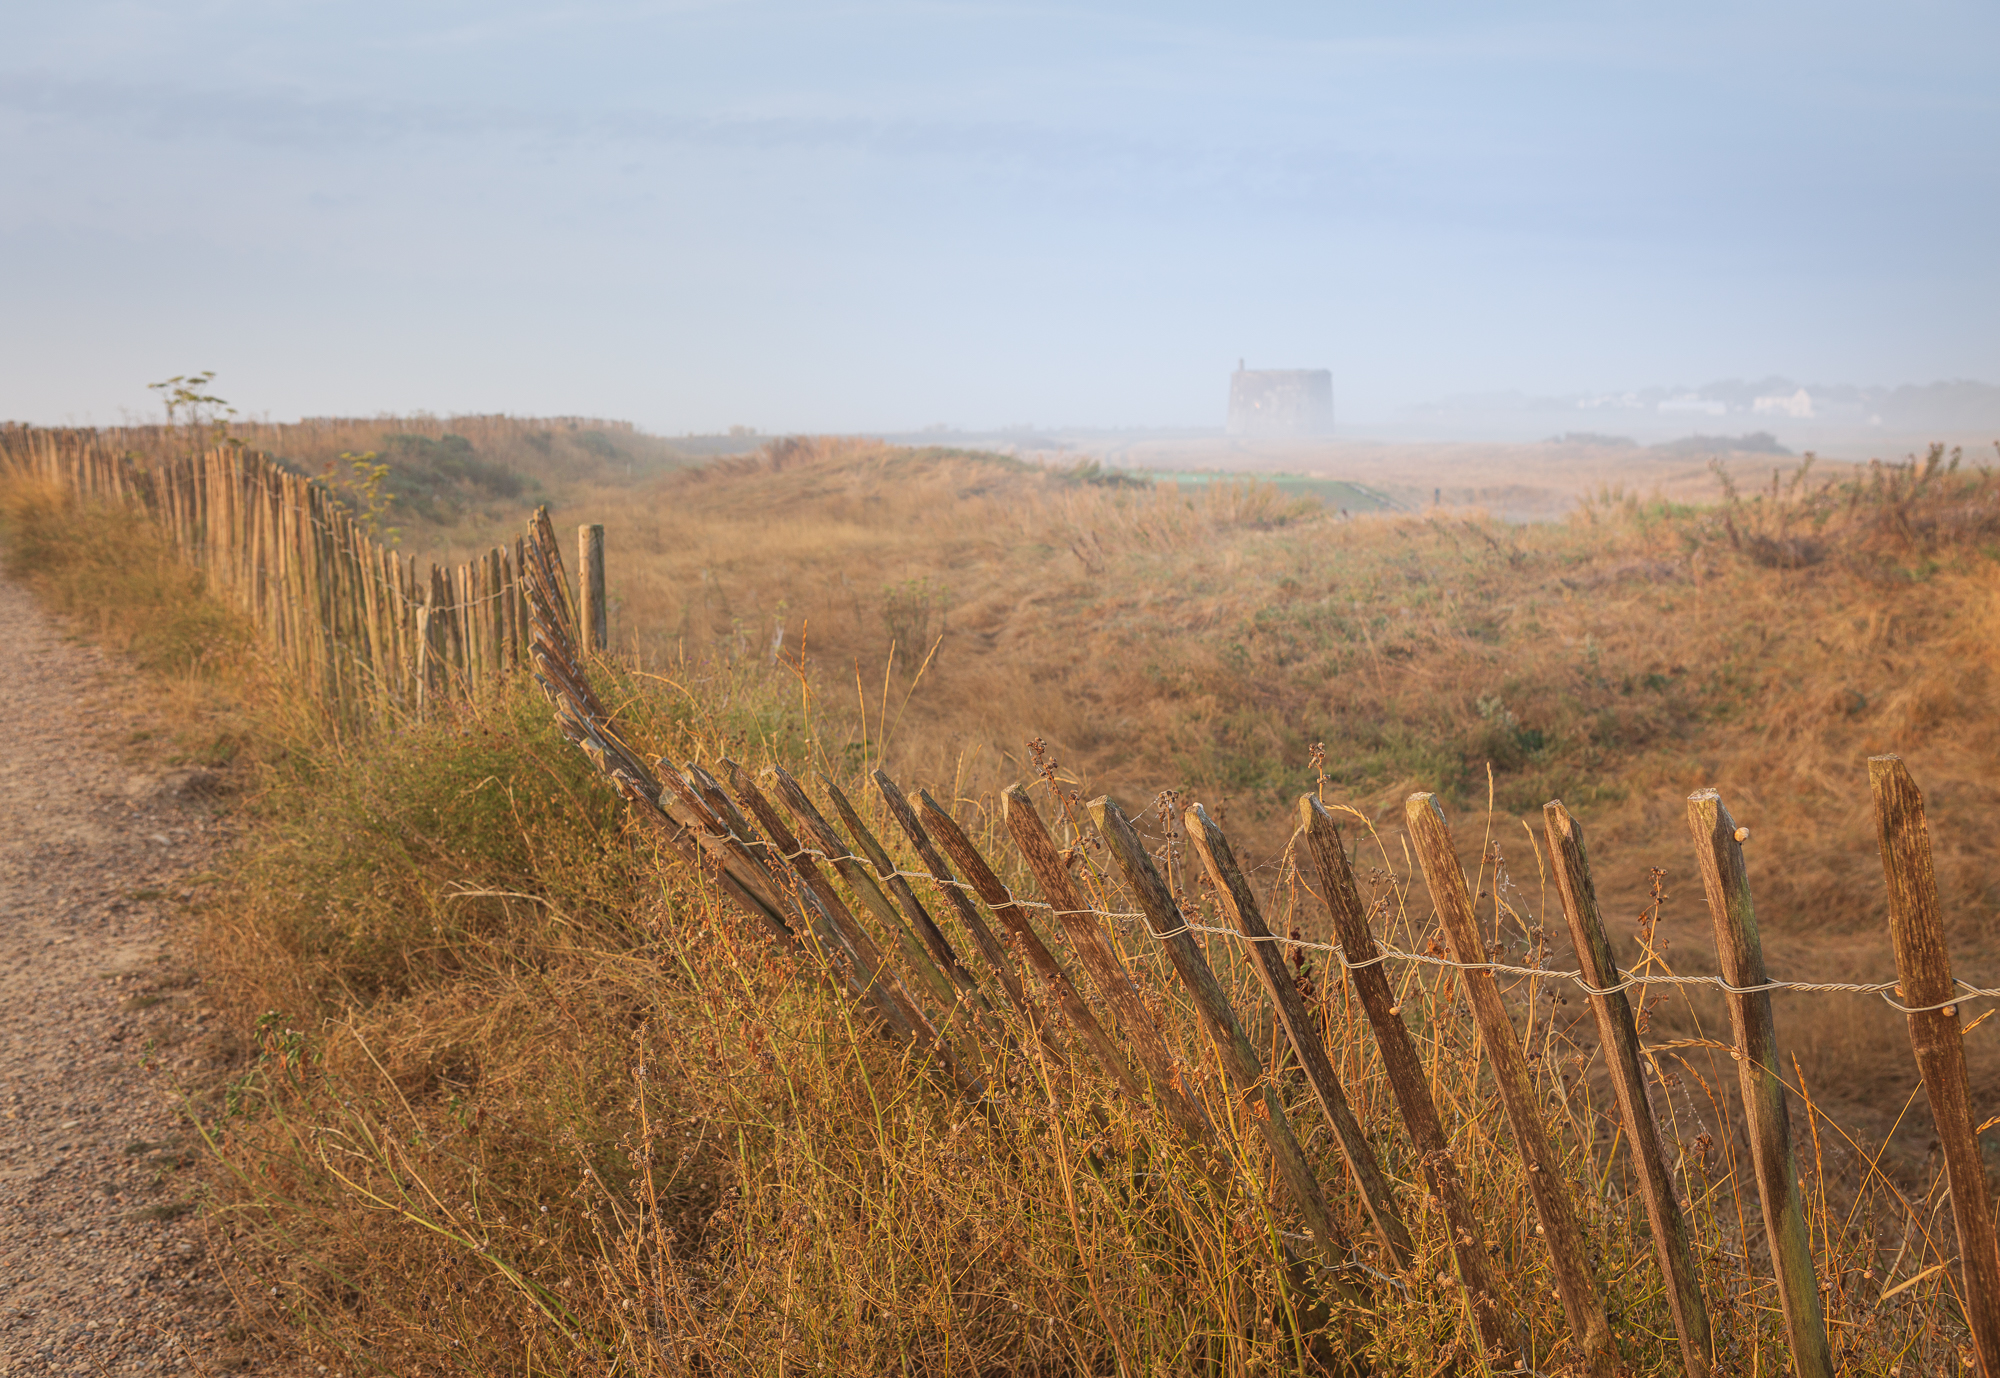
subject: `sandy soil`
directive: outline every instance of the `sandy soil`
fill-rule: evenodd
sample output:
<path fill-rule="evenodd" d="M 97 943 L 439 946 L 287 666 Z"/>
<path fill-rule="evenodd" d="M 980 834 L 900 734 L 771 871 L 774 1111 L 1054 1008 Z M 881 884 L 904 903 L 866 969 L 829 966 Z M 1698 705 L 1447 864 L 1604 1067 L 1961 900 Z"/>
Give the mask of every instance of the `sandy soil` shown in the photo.
<path fill-rule="evenodd" d="M 119 750 L 135 731 L 129 676 L 100 652 L 72 641 L 18 586 L 0 584 L 0 843 L 0 1071 L 4 1072 L 4 1120 L 0 1120 L 0 1374 L 208 1373 L 252 1368 L 250 1356 L 237 1346 L 211 1251 L 227 1247 L 192 1209 L 197 1185 L 191 1127 L 178 1112 L 174 1085 L 223 1065 L 231 1050 L 170 944 L 179 907 L 191 896 L 188 878 L 219 845 L 222 830 L 206 800 L 220 782 L 212 772 L 133 767 Z"/>

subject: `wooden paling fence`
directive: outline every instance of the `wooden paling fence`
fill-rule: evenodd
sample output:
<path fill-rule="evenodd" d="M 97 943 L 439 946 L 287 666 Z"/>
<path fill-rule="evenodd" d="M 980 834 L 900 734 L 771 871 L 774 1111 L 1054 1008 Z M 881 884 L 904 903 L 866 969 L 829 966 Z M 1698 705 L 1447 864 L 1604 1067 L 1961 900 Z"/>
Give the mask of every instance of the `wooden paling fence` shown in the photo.
<path fill-rule="evenodd" d="M 154 462 L 110 450 L 96 431 L 10 428 L 0 431 L 0 467 L 45 481 L 77 498 L 140 510 L 152 517 L 182 559 L 204 572 L 210 592 L 251 621 L 264 648 L 297 682 L 312 689 L 334 715 L 349 720 L 422 710 L 434 698 L 467 695 L 521 666 L 526 622 L 523 573 L 528 544 L 522 539 L 453 568 L 419 565 L 373 538 L 329 489 L 253 450 L 231 444 Z M 585 528 L 584 551 L 596 553 L 594 645 L 603 646 L 602 528 Z"/>
<path fill-rule="evenodd" d="M 1215 1068 L 1250 1113 L 1237 1121 L 1264 1146 L 1300 1229 L 1286 1237 L 1301 1276 L 1365 1307 L 1367 1276 L 1300 1144 L 1314 1126 L 1295 1124 L 1248 1029 L 1277 1026 L 1345 1165 L 1346 1185 L 1373 1229 L 1385 1267 L 1410 1266 L 1411 1232 L 1285 957 L 1288 948 L 1317 948 L 1337 959 L 1370 1026 L 1400 1117 L 1450 1232 L 1457 1284 L 1492 1363 L 1531 1372 L 1518 1318 L 1497 1305 L 1489 1223 L 1478 1218 L 1385 963 L 1423 962 L 1457 973 L 1512 1137 L 1568 1330 L 1568 1363 L 1598 1378 L 1620 1371 L 1614 1326 L 1520 1035 L 1497 982 L 1504 976 L 1573 981 L 1588 997 L 1615 1093 L 1619 1124 L 1687 1375 L 1724 1372 L 1691 1242 L 1691 1224 L 1664 1159 L 1629 989 L 1657 984 L 1710 985 L 1725 996 L 1754 1181 L 1794 1372 L 1805 1378 L 1829 1378 L 1835 1369 L 1794 1158 L 1786 1088 L 1775 1066 L 1772 990 L 1878 995 L 1905 1013 L 1942 1148 L 1958 1236 L 1957 1301 L 1980 1375 L 2000 1378 L 2000 1247 L 1970 1104 L 1959 1007 L 2000 993 L 1953 981 L 1920 793 L 1896 756 L 1870 760 L 1898 979 L 1870 984 L 1772 982 L 1764 970 L 1740 829 L 1714 790 L 1692 795 L 1687 812 L 1721 964 L 1721 977 L 1627 974 L 1618 969 L 1598 906 L 1581 826 L 1558 801 L 1545 806 L 1544 834 L 1579 971 L 1502 964 L 1481 936 L 1449 826 L 1435 796 L 1408 799 L 1408 831 L 1450 954 L 1399 951 L 1378 943 L 1332 814 L 1311 794 L 1300 800 L 1298 825 L 1336 941 L 1317 945 L 1274 933 L 1224 833 L 1199 805 L 1179 819 L 1227 926 L 1201 925 L 1116 801 L 1057 798 L 1078 846 L 1065 850 L 1026 792 L 1012 788 L 1001 799 L 1004 827 L 1041 899 L 1020 896 L 945 806 L 874 771 L 878 818 L 894 821 L 921 869 L 903 869 L 835 781 L 818 781 L 831 820 L 802 783 L 775 765 L 756 776 L 723 759 L 726 782 L 698 764 L 647 763 L 625 742 L 589 683 L 561 558 L 543 518 L 527 540 L 528 653 L 565 731 L 677 857 L 718 886 L 783 951 L 875 1012 L 880 1032 L 928 1058 L 946 1090 L 993 1110 L 990 1068 L 1008 1034 L 993 1012 L 1010 1006 L 1038 1053 L 1056 1062 L 1086 1058 L 1153 1115 L 1160 1132 L 1240 1163 L 1240 1135 L 1213 1115 L 1168 1046 L 1144 983 L 1168 967 L 1210 1044 Z M 1254 970 L 1267 1007 L 1233 1004 L 1197 935 L 1231 941 Z M 1139 970 L 1116 938 L 1129 930 L 1149 935 L 1166 966 Z M 960 952 L 910 882 L 924 882 L 978 955 Z M 1112 910 L 1093 876 L 1117 884 L 1134 908 Z"/>

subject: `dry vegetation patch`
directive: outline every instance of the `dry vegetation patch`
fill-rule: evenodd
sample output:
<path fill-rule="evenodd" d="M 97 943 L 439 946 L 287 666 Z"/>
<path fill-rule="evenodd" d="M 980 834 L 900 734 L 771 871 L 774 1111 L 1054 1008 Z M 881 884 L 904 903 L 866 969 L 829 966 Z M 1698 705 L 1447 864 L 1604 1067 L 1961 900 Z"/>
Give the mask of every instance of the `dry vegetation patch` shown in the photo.
<path fill-rule="evenodd" d="M 620 653 L 599 684 L 640 749 L 676 760 L 774 762 L 854 783 L 867 766 L 932 786 L 980 834 L 994 787 L 1032 774 L 1021 743 L 1049 738 L 1072 781 L 1137 802 L 1174 789 L 1222 814 L 1284 926 L 1328 936 L 1285 858 L 1288 804 L 1308 788 L 1354 810 L 1358 862 L 1398 945 L 1423 951 L 1436 937 L 1390 817 L 1410 789 L 1436 789 L 1484 821 L 1459 831 L 1504 952 L 1561 963 L 1537 850 L 1516 816 L 1559 794 L 1590 828 L 1601 893 L 1679 970 L 1701 970 L 1701 914 L 1679 808 L 1690 788 L 1716 782 L 1754 831 L 1753 875 L 1779 975 L 1875 976 L 1887 968 L 1861 757 L 1900 750 L 1926 787 L 1963 969 L 1980 975 L 1995 914 L 1993 674 L 2000 617 L 2000 491 L 1947 460 L 1687 507 L 1608 493 L 1563 525 L 1510 527 L 1469 511 L 1343 519 L 1254 484 L 1140 489 L 982 455 L 810 440 L 617 490 L 576 483 L 569 513 L 607 523 Z M 1280 1372 L 1354 1348 L 1386 1370 L 1466 1371 L 1472 1331 L 1454 1294 L 1428 1280 L 1451 1266 L 1440 1218 L 1412 1210 L 1422 1268 L 1363 1312 L 1314 1313 L 1286 1265 L 1285 1216 L 1256 1160 L 1216 1179 L 1089 1073 L 1021 1062 L 1004 1070 L 1005 1115 L 979 1115 L 741 924 L 713 890 L 657 858 L 524 684 L 370 738 L 328 741 L 301 712 L 272 716 L 252 838 L 203 922 L 206 976 L 256 1053 L 200 1111 L 219 1167 L 214 1211 L 245 1234 L 245 1285 L 276 1301 L 321 1361 L 394 1372 Z M 1894 1017 L 1803 999 L 1779 1007 L 1794 1083 L 1815 1097 L 1805 1174 L 1839 1355 L 1860 1372 L 1950 1360 L 1951 1323 L 1937 1278 L 1884 1297 L 1924 1251 L 1922 1143 L 1869 1164 L 1912 1081 Z M 1647 1011 L 1650 1040 L 1677 1042 L 1668 1113 L 1730 1362 L 1773 1364 L 1783 1352 L 1716 1047 L 1717 1011 L 1696 999 Z M 1566 992 L 1539 982 L 1513 992 L 1634 1372 L 1678 1371 L 1648 1246 Z M 1562 1364 L 1561 1324 L 1518 1174 L 1449 976 L 1411 968 L 1400 987 L 1540 1363 Z M 1389 1175 L 1417 1203 L 1421 1181 L 1338 977 L 1314 968 L 1326 1030 Z M 1191 1013 L 1164 995 L 1158 1009 L 1223 1122 L 1245 1111 L 1219 1088 Z M 1980 1104 L 2000 1099 L 2000 1062 L 1986 1028 L 1971 1036 Z M 1241 1008 L 1257 1007 L 1248 972 L 1212 952 Z M 1310 1146 L 1325 1182 L 1344 1180 L 1324 1134 Z M 1335 1189 L 1341 1226 L 1367 1240 L 1357 1204 Z M 1159 958 L 1126 933 L 1136 966 Z"/>

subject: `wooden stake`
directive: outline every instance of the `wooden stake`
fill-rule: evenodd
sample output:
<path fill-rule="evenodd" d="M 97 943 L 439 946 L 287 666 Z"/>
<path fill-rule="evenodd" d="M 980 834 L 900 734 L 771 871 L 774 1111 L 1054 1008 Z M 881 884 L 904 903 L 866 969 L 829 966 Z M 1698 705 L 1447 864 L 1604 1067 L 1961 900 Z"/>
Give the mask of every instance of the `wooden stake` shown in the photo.
<path fill-rule="evenodd" d="M 1144 1099 L 1146 1082 L 1095 1017 L 1083 995 L 1035 931 L 1022 907 L 954 819 L 924 791 L 918 794 L 927 830 L 936 838 L 1008 933 L 1010 938 L 1097 1060 L 1127 1094 Z"/>
<path fill-rule="evenodd" d="M 1511 1321 L 1499 1308 L 1487 1265 L 1482 1224 L 1465 1192 L 1420 1058 L 1386 977 L 1334 823 L 1315 795 L 1300 799 L 1300 817 L 1350 979 L 1372 1027 L 1392 1090 L 1406 1128 L 1419 1152 L 1429 1186 L 1442 1205 L 1460 1280 L 1489 1358 L 1522 1354 L 1522 1347 Z"/>
<path fill-rule="evenodd" d="M 656 763 L 662 788 L 657 798 L 657 810 L 692 836 L 711 863 L 710 869 L 717 879 L 740 890 L 739 903 L 769 930 L 770 936 L 787 947 L 797 947 L 797 936 L 787 920 L 782 888 L 744 844 L 744 840 L 710 804 L 699 785 L 676 771 L 668 760 L 660 759 Z"/>
<path fill-rule="evenodd" d="M 1244 1105 L 1271 1151 L 1278 1170 L 1326 1264 L 1342 1263 L 1349 1243 L 1334 1223 L 1319 1183 L 1290 1124 L 1275 1082 L 1265 1080 L 1263 1066 L 1198 945 L 1187 931 L 1187 921 L 1125 814 L 1106 796 L 1087 805 L 1112 856 L 1135 895 L 1155 937 L 1162 942 L 1194 1004 L 1232 1091 Z M 1396 1260 L 1399 1272 L 1408 1262 L 1406 1234 Z"/>
<path fill-rule="evenodd" d="M 848 844 L 828 822 L 793 776 L 775 763 L 766 769 L 766 778 L 774 784 L 778 797 L 862 904 L 891 936 L 907 967 L 947 1011 L 957 1005 L 959 992 L 940 970 L 862 862 L 852 854 Z"/>
<path fill-rule="evenodd" d="M 1831 1378 L 1833 1367 L 1791 1145 L 1786 1091 L 1776 1069 L 1776 1043 L 1769 991 L 1756 989 L 1767 982 L 1739 831 L 1716 791 L 1709 788 L 1688 797 L 1688 815 L 1715 932 L 1722 978 L 1739 992 L 1727 994 L 1741 1091 L 1759 1196 L 1798 1378 Z"/>
<path fill-rule="evenodd" d="M 1610 1378 L 1618 1362 L 1603 1304 L 1589 1265 L 1588 1247 L 1564 1182 L 1561 1161 L 1548 1140 L 1523 1051 L 1492 972 L 1473 968 L 1490 960 L 1479 937 L 1473 906 L 1444 815 L 1434 795 L 1420 792 L 1406 800 L 1406 818 L 1422 870 L 1471 1003 L 1482 1046 L 1488 1057 L 1553 1261 L 1556 1285 L 1578 1354 L 1591 1378 Z"/>
<path fill-rule="evenodd" d="M 1898 756 L 1872 756 L 1868 763 L 1902 1004 L 1920 1011 L 1907 1015 L 1911 1040 L 1944 1158 L 1960 1250 L 1961 1298 L 1982 1378 L 2000 1376 L 2000 1241 L 1996 1239 L 1988 1180 L 1974 1125 L 1960 1018 L 1948 952 L 1922 793 Z"/>
<path fill-rule="evenodd" d="M 913 1040 L 919 1037 L 919 1022 L 927 1033 L 935 1034 L 871 938 L 862 930 L 813 858 L 803 848 L 773 806 L 744 770 L 731 766 L 731 784 L 737 800 L 753 814 L 782 859 L 789 864 L 832 926 L 839 946 L 853 962 L 869 998 L 900 1037 Z"/>
<path fill-rule="evenodd" d="M 1354 1114 L 1313 1019 L 1306 1010 L 1284 956 L 1264 920 L 1255 897 L 1224 834 L 1199 804 L 1185 811 L 1183 820 L 1191 843 L 1210 875 L 1220 908 L 1245 941 L 1251 960 L 1336 1138 L 1351 1177 L 1376 1230 L 1390 1250 L 1398 1271 L 1408 1270 L 1413 1261 L 1412 1243 L 1374 1152 Z M 1179 939 L 1193 947 L 1192 935 L 1182 934 Z"/>
<path fill-rule="evenodd" d="M 919 860 L 935 881 L 939 891 L 958 916 L 1001 983 L 1011 1002 L 1039 1035 L 1040 1012 L 1028 1002 L 1018 972 L 998 940 L 923 827 L 913 808 L 894 781 L 878 768 L 872 776 L 884 800 L 918 854 Z"/>
<path fill-rule="evenodd" d="M 487 599 L 483 609 L 488 642 L 489 672 L 496 680 L 505 674 L 507 667 L 507 619 L 506 614 L 507 582 L 506 557 L 502 547 L 491 548 L 486 557 L 488 576 Z"/>
<path fill-rule="evenodd" d="M 517 584 L 519 566 L 514 557 L 503 550 L 501 557 L 501 594 L 499 607 L 502 640 L 502 662 L 510 673 L 520 667 L 520 632 L 519 617 L 520 601 Z"/>
<path fill-rule="evenodd" d="M 582 614 L 582 644 L 585 651 L 604 652 L 608 645 L 604 556 L 604 527 L 598 523 L 579 526 L 579 602 Z"/>
<path fill-rule="evenodd" d="M 1657 1130 L 1645 1088 L 1638 1033 L 1629 1001 L 1623 991 L 1608 991 L 1622 981 L 1597 905 L 1581 827 L 1558 800 L 1544 805 L 1545 832 L 1562 902 L 1584 979 L 1593 990 L 1589 997 L 1626 1131 L 1628 1149 L 1648 1215 L 1688 1378 L 1709 1378 L 1713 1363 L 1713 1341 L 1688 1234 L 1673 1182 L 1663 1162 Z"/>
<path fill-rule="evenodd" d="M 415 608 L 415 700 L 419 714 L 427 711 L 431 703 L 432 691 L 431 685 L 433 653 L 432 644 L 431 610 L 426 603 Z"/>
<path fill-rule="evenodd" d="M 920 936 L 936 963 L 958 989 L 984 1007 L 975 977 L 959 958 L 946 936 L 919 900 L 886 851 L 844 793 L 831 778 L 822 773 L 819 780 L 854 841 L 874 869 L 878 881 L 890 891 L 909 924 Z"/>
<path fill-rule="evenodd" d="M 1197 1141 L 1208 1140 L 1214 1132 L 1204 1112 L 1181 1085 L 1164 1040 L 1141 995 L 1103 929 L 1098 913 L 1085 902 L 1028 795 L 1015 785 L 1002 795 L 1004 820 L 1075 951 L 1102 996 L 1115 1013 L 1120 1031 L 1154 1084 L 1154 1092 L 1167 1114 Z"/>

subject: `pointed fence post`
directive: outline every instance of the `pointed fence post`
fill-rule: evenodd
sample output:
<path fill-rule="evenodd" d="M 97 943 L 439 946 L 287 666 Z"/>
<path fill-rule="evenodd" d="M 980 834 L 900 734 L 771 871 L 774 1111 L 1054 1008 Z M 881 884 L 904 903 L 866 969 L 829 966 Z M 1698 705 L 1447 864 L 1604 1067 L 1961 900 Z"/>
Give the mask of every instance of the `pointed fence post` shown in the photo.
<path fill-rule="evenodd" d="M 1225 836 L 1199 804 L 1184 812 L 1186 832 L 1215 887 L 1218 903 L 1246 943 L 1251 960 L 1334 1134 L 1365 1208 L 1400 1271 L 1408 1270 L 1413 1260 L 1413 1244 L 1375 1154 L 1353 1112 L 1314 1020 L 1306 1009 L 1292 975 Z M 1191 937 L 1180 938 L 1193 947 Z"/>
<path fill-rule="evenodd" d="M 1638 1033 L 1630 1004 L 1622 990 L 1611 990 L 1623 981 L 1602 922 L 1589 869 L 1581 827 L 1558 800 L 1544 805 L 1545 832 L 1563 906 L 1584 978 L 1592 989 L 1589 997 L 1627 1134 L 1627 1145 L 1651 1226 L 1662 1271 L 1668 1282 L 1667 1297 L 1688 1378 L 1709 1378 L 1713 1363 L 1713 1340 L 1688 1235 L 1673 1182 L 1662 1161 L 1657 1130 L 1644 1085 Z"/>
<path fill-rule="evenodd" d="M 1014 964 L 966 894 L 966 885 L 958 881 L 944 857 L 940 854 L 901 790 L 880 768 L 871 776 L 891 813 L 905 833 L 947 904 L 951 906 L 998 978 L 1011 1003 L 1039 1036 L 1040 1028 L 1039 1012 L 1029 1003 Z"/>
<path fill-rule="evenodd" d="M 1963 1309 L 1973 1340 L 1981 1378 L 2000 1378 L 2000 1239 L 1996 1239 L 1988 1181 L 1974 1126 L 1963 1043 L 1963 1025 L 1953 1001 L 1956 991 L 1947 950 L 1923 797 L 1902 761 L 1895 755 L 1872 757 L 1868 763 L 1902 1004 L 1914 1011 L 1907 1016 L 1911 1039 L 1945 1162 L 1960 1253 Z"/>
<path fill-rule="evenodd" d="M 1113 858 L 1137 898 L 1152 933 L 1160 940 L 1189 994 L 1232 1091 L 1240 1098 L 1270 1149 L 1277 1169 L 1327 1264 L 1338 1264 L 1348 1244 L 1334 1223 L 1322 1189 L 1291 1126 L 1276 1086 L 1264 1077 L 1264 1067 L 1200 949 L 1188 932 L 1186 919 L 1130 823 L 1116 803 L 1102 796 L 1087 805 Z M 1399 1272 L 1407 1263 L 1407 1234 L 1396 1257 Z"/>
<path fill-rule="evenodd" d="M 1522 1354 L 1522 1345 L 1511 1320 L 1498 1306 L 1482 1238 L 1483 1225 L 1465 1192 L 1422 1063 L 1387 978 L 1333 820 L 1314 795 L 1300 799 L 1300 818 L 1321 882 L 1323 899 L 1333 921 L 1342 963 L 1373 1029 L 1388 1079 L 1406 1128 L 1419 1152 L 1428 1184 L 1441 1205 L 1460 1280 L 1489 1359 Z"/>
<path fill-rule="evenodd" d="M 948 939 L 914 893 L 904 875 L 836 782 L 822 772 L 819 781 L 851 837 L 876 872 L 876 878 L 891 893 L 908 924 L 920 937 L 939 968 L 966 999 L 970 999 L 980 1010 L 988 1007 L 972 972 L 964 965 Z"/>
<path fill-rule="evenodd" d="M 811 906 L 815 916 L 826 918 L 824 934 L 829 946 L 845 955 L 856 971 L 863 992 L 897 1036 L 912 1041 L 918 1037 L 915 1010 L 897 996 L 902 993 L 901 982 L 887 970 L 879 950 L 858 926 L 844 904 L 748 773 L 727 760 L 736 800 L 748 808 L 764 831 L 777 855 L 790 865 L 801 886 L 799 903 Z"/>
<path fill-rule="evenodd" d="M 1021 905 L 953 817 L 926 792 L 920 790 L 918 798 L 927 827 L 1007 932 L 1009 944 L 1021 954 L 1093 1056 L 1125 1093 L 1142 1101 L 1146 1090 L 1144 1077 L 1093 1014 L 1084 995 L 1034 929 Z M 1040 1036 L 1044 1031 L 1040 1020 L 1029 1021 Z"/>
<path fill-rule="evenodd" d="M 1098 912 L 1086 903 L 1026 791 L 1015 785 L 1002 795 L 1004 821 L 1078 957 L 1116 1017 L 1119 1031 L 1153 1082 L 1153 1092 L 1165 1112 L 1196 1142 L 1209 1141 L 1214 1130 L 1199 1104 L 1183 1089 L 1160 1031 L 1137 988 L 1104 931 Z"/>
<path fill-rule="evenodd" d="M 1406 816 L 1415 850 L 1472 1008 L 1482 1046 L 1487 1054 L 1553 1261 L 1556 1284 L 1580 1360 L 1591 1378 L 1609 1378 L 1618 1363 L 1603 1302 L 1589 1265 L 1587 1244 L 1563 1180 L 1561 1160 L 1548 1139 L 1522 1047 L 1491 971 L 1476 968 L 1490 961 L 1479 936 L 1474 909 L 1444 815 L 1434 795 L 1420 792 L 1406 800 Z"/>
<path fill-rule="evenodd" d="M 771 781 L 779 800 L 824 853 L 826 859 L 883 931 L 887 931 L 907 971 L 947 1010 L 957 1007 L 958 993 L 862 863 L 807 796 L 802 786 L 780 765 L 768 765 L 764 776 Z"/>
<path fill-rule="evenodd" d="M 1765 969 L 1741 842 L 1747 839 L 1712 788 L 1689 796 L 1687 812 L 1714 927 L 1722 977 L 1733 990 L 1727 995 L 1742 1099 L 1763 1217 L 1798 1378 L 1831 1378 L 1834 1371 L 1791 1144 L 1786 1089 L 1776 1069 L 1776 1038 Z"/>
<path fill-rule="evenodd" d="M 417 711 L 421 714 L 429 709 L 434 691 L 433 684 L 435 652 L 431 608 L 427 602 L 417 605 L 415 612 L 416 623 L 415 642 L 416 673 L 415 678 Z"/>

